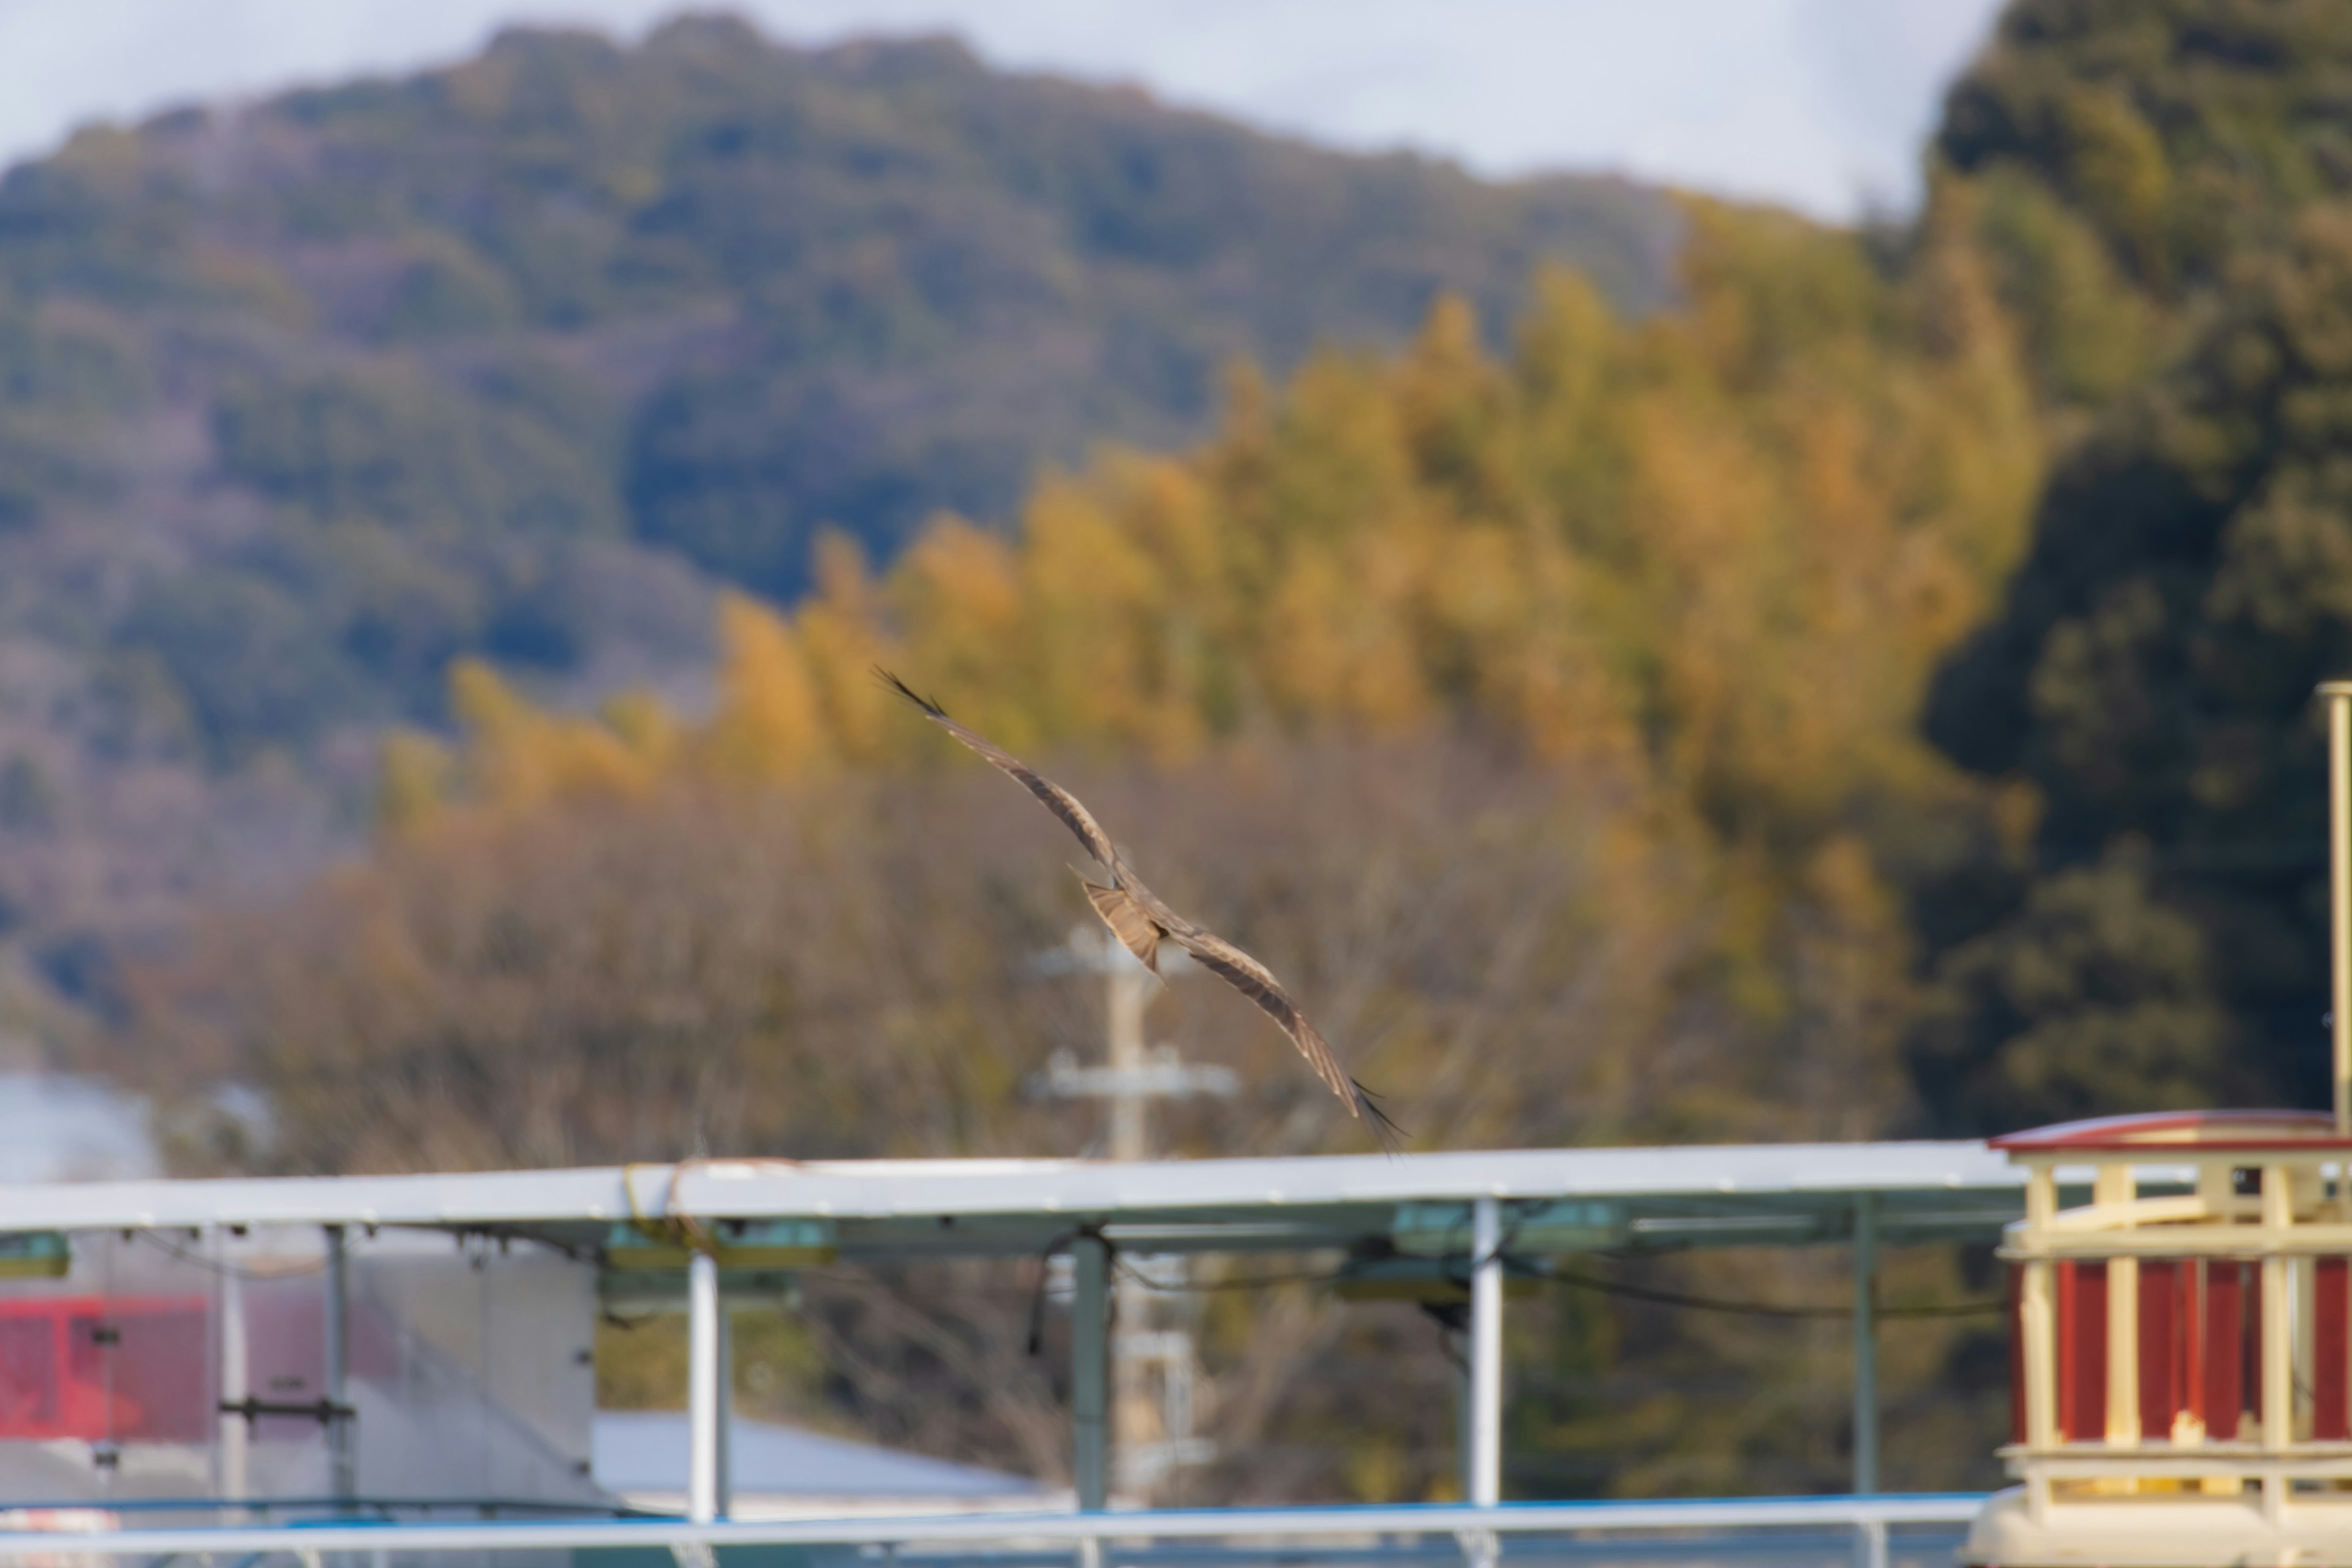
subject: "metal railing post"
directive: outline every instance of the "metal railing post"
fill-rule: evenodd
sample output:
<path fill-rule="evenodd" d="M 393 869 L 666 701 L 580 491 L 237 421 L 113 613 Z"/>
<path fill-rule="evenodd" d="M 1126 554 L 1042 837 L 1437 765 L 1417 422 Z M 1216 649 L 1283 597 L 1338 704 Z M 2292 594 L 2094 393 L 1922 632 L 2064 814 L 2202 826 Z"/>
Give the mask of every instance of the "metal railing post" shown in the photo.
<path fill-rule="evenodd" d="M 1493 1506 L 1499 1501 L 1501 1471 L 1503 1274 L 1499 1200 L 1490 1197 L 1477 1199 L 1474 1207 L 1470 1341 L 1471 1388 L 1471 1449 L 1469 1500 L 1474 1506 Z"/>
<path fill-rule="evenodd" d="M 1859 1496 L 1874 1494 L 1879 1488 L 1879 1402 L 1875 1312 L 1877 1273 L 1878 1194 L 1866 1192 L 1857 1195 L 1853 1218 L 1853 1491 Z"/>
<path fill-rule="evenodd" d="M 240 1404 L 252 1395 L 242 1270 L 226 1258 L 226 1231 L 215 1226 L 214 1237 L 215 1256 L 220 1261 L 218 1344 L 220 1405 Z M 243 1501 L 249 1489 L 249 1433 L 245 1416 L 224 1410 L 218 1414 L 220 1492 L 224 1500 Z"/>
<path fill-rule="evenodd" d="M 688 1272 L 689 1457 L 688 1513 L 692 1523 L 710 1523 L 719 1517 L 721 1480 L 720 1312 L 717 1260 L 709 1251 L 698 1248 L 689 1256 Z"/>
<path fill-rule="evenodd" d="M 331 1492 L 338 1504 L 346 1507 L 357 1497 L 355 1425 L 350 1414 L 348 1348 L 349 1300 L 347 1233 L 341 1224 L 324 1226 L 326 1251 L 322 1396 L 327 1407 L 325 1426 L 330 1461 Z"/>
<path fill-rule="evenodd" d="M 1073 1241 L 1072 1394 L 1074 1425 L 1074 1479 L 1078 1507 L 1085 1510 L 1102 1510 L 1108 1504 L 1109 1328 L 1108 1247 L 1100 1236 L 1084 1235 Z"/>
<path fill-rule="evenodd" d="M 731 1517 L 732 1433 L 734 1417 L 733 1316 L 727 1305 L 722 1288 L 717 1315 L 717 1403 L 714 1514 L 719 1521 Z"/>
<path fill-rule="evenodd" d="M 1857 1568 L 1889 1568 L 1888 1528 L 1884 1519 L 1873 1518 L 1857 1521 L 1855 1525 L 1854 1558 Z"/>

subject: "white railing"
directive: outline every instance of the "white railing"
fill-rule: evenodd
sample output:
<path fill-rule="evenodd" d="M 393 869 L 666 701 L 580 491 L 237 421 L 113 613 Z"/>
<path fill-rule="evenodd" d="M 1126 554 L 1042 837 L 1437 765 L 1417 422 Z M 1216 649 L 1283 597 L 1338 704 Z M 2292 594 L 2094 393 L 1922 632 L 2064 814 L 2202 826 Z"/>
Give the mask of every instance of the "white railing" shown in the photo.
<path fill-rule="evenodd" d="M 707 1560 L 711 1549 L 736 1546 L 825 1546 L 886 1549 L 961 1548 L 963 1552 L 1067 1550 L 1087 1561 L 1114 1562 L 1160 1542 L 1226 1542 L 1269 1547 L 1328 1542 L 1354 1556 L 1412 1555 L 1415 1540 L 1436 1537 L 1475 1562 L 1539 1547 L 1542 1538 L 1851 1531 L 1857 1563 L 1885 1563 L 1890 1529 L 1967 1526 L 1986 1500 L 1979 1495 L 1936 1495 L 1530 1503 L 1483 1507 L 1431 1505 L 1229 1509 L 688 1522 L 683 1520 L 592 1519 L 447 1522 L 345 1522 L 138 1527 L 88 1532 L 0 1531 L 0 1559 L 250 1557 L 283 1554 L 315 1563 L 320 1553 L 428 1553 L 633 1548 L 668 1550 L 683 1563 Z M 1710 1556 L 1709 1545 L 1693 1541 L 1693 1558 Z"/>

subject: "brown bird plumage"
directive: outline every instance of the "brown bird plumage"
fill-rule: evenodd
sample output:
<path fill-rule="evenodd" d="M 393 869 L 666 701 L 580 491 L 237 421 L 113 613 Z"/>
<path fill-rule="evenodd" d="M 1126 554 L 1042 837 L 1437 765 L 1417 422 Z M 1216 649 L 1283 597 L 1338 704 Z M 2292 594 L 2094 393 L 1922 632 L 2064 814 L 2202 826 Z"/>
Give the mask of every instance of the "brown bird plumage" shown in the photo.
<path fill-rule="evenodd" d="M 1111 878 L 1108 887 L 1081 877 L 1089 902 L 1122 944 L 1157 974 L 1161 943 L 1170 942 L 1244 995 L 1285 1031 L 1318 1077 L 1344 1102 L 1351 1117 L 1365 1121 L 1386 1142 L 1397 1130 L 1369 1092 L 1343 1069 L 1328 1045 L 1266 968 L 1249 954 L 1173 911 L 1142 883 L 1087 809 L 1077 799 L 981 735 L 950 717 L 938 704 L 919 695 L 889 671 L 877 669 L 880 679 L 954 738 L 1017 782 L 1061 820 Z"/>

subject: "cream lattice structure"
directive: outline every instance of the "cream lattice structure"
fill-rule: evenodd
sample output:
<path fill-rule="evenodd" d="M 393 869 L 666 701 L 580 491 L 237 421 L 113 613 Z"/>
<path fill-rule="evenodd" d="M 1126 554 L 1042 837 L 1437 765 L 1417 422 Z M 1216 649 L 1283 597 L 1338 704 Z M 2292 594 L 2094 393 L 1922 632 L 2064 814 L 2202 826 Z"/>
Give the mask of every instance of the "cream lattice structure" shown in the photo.
<path fill-rule="evenodd" d="M 2028 1172 L 2025 1217 L 2008 1227 L 2002 1255 L 2011 1262 L 2013 1441 L 2000 1452 L 2020 1485 L 1995 1496 L 1979 1518 L 1964 1554 L 1969 1563 L 1999 1565 L 2104 1564 L 2107 1568 L 2212 1568 L 2221 1564 L 2352 1564 L 2352 1194 L 2344 1177 L 2352 1147 L 2325 1113 L 2232 1111 L 2133 1116 L 2068 1124 L 1993 1141 Z"/>

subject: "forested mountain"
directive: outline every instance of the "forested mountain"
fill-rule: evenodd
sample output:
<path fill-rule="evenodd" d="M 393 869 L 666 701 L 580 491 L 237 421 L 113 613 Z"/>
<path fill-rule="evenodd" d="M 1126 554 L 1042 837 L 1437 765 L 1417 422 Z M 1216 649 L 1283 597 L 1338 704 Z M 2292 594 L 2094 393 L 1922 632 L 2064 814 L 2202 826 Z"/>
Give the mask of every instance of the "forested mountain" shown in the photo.
<path fill-rule="evenodd" d="M 887 560 L 935 508 L 1001 524 L 1040 464 L 1076 462 L 1099 442 L 1180 443 L 1205 431 L 1227 362 L 1292 365 L 1316 342 L 1398 343 L 1444 290 L 1474 300 L 1499 331 L 1546 258 L 1574 262 L 1627 310 L 1665 299 L 1680 221 L 1663 197 L 1611 182 L 1559 178 L 1495 186 L 1425 161 L 1330 153 L 1115 90 L 994 72 L 944 38 L 792 49 L 727 19 L 678 20 L 629 47 L 581 33 L 515 32 L 449 69 L 165 115 L 134 130 L 94 129 L 0 179 L 0 838 L 18 919 L 78 918 L 106 899 L 226 869 L 259 875 L 316 855 L 364 797 L 375 726 L 442 720 L 445 666 L 474 653 L 562 696 L 591 695 L 629 679 L 692 686 L 709 660 L 709 589 L 730 582 L 788 600 L 803 589 L 814 537 L 832 526 Z"/>

